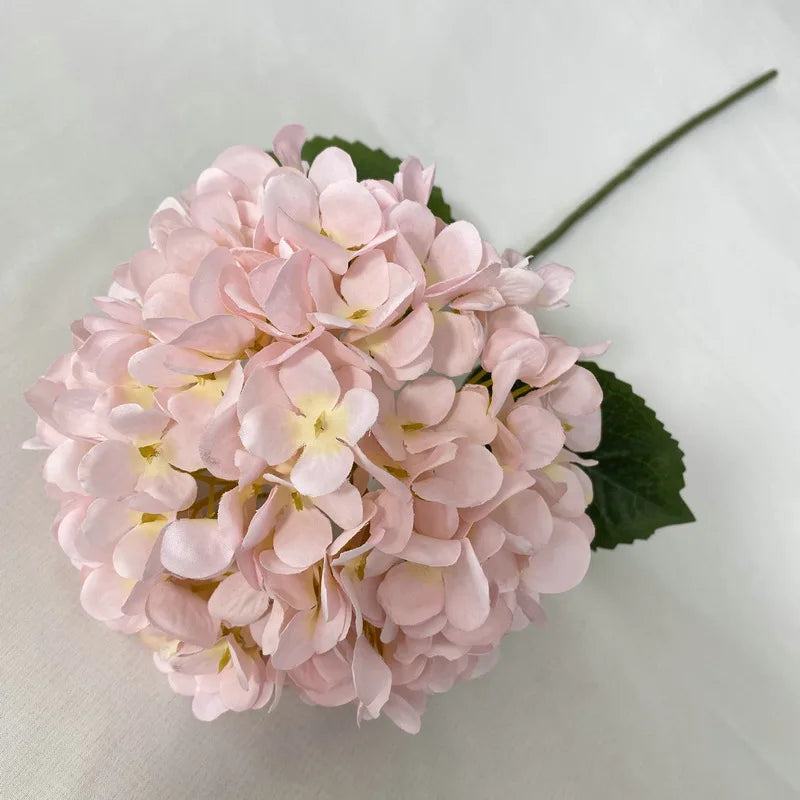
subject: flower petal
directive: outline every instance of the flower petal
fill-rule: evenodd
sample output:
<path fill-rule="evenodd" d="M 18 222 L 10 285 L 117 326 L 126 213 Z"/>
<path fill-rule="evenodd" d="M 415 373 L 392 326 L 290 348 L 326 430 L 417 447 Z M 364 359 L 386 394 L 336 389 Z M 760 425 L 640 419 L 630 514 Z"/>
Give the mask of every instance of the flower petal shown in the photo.
<path fill-rule="evenodd" d="M 347 152 L 338 147 L 333 146 L 326 148 L 319 153 L 311 164 L 308 175 L 309 179 L 314 183 L 320 193 L 331 184 L 340 181 L 356 182 L 357 178 L 357 173 L 351 157 Z"/>
<path fill-rule="evenodd" d="M 104 565 L 89 573 L 83 583 L 80 594 L 81 605 L 88 614 L 94 618 L 103 621 L 109 621 L 123 617 L 122 606 L 130 592 L 130 583 L 123 580 L 110 565 Z"/>
<path fill-rule="evenodd" d="M 525 489 L 511 496 L 492 512 L 492 518 L 511 534 L 527 539 L 537 550 L 545 546 L 550 539 L 553 531 L 553 517 L 549 506 L 543 497 L 534 489 Z"/>
<path fill-rule="evenodd" d="M 444 311 L 434 314 L 434 328 L 431 340 L 434 350 L 434 356 L 432 366 L 434 370 L 450 377 L 462 375 L 472 370 L 479 358 L 484 340 L 483 328 L 474 314 L 468 312 L 459 314 Z"/>
<path fill-rule="evenodd" d="M 290 510 L 275 530 L 273 547 L 278 558 L 287 565 L 299 569 L 305 569 L 321 560 L 333 538 L 331 523 L 327 517 L 315 508 L 299 510 Z"/>
<path fill-rule="evenodd" d="M 509 429 L 522 445 L 522 465 L 524 469 L 529 470 L 542 468 L 553 462 L 565 443 L 565 433 L 561 422 L 555 415 L 543 408 L 532 405 L 520 404 L 508 414 L 507 423 Z"/>
<path fill-rule="evenodd" d="M 444 571 L 445 610 L 449 623 L 460 630 L 470 631 L 480 627 L 487 619 L 490 609 L 489 586 L 485 575 L 468 539 L 463 539 L 462 544 L 462 552 L 455 564 Z"/>
<path fill-rule="evenodd" d="M 354 259 L 341 280 L 340 287 L 342 297 L 352 309 L 370 310 L 376 308 L 388 299 L 390 289 L 388 264 L 385 254 L 379 250 L 372 250 Z"/>
<path fill-rule="evenodd" d="M 438 466 L 413 483 L 413 489 L 417 495 L 423 499 L 463 507 L 471 507 L 486 502 L 497 493 L 503 481 L 503 471 L 494 456 L 483 446 L 460 440 L 458 444 L 458 451 L 454 459 Z"/>
<path fill-rule="evenodd" d="M 371 391 L 361 388 L 353 388 L 346 392 L 336 409 L 346 413 L 346 433 L 343 438 L 348 443 L 354 445 L 365 435 L 376 421 L 379 410 L 379 403 L 377 398 Z"/>
<path fill-rule="evenodd" d="M 314 499 L 314 504 L 321 510 L 337 525 L 344 530 L 352 529 L 361 523 L 363 516 L 363 503 L 358 489 L 351 482 L 345 482 L 336 490 L 326 495 L 319 496 Z"/>
<path fill-rule="evenodd" d="M 384 660 L 363 636 L 359 636 L 354 647 L 352 665 L 352 673 L 357 697 L 372 718 L 377 717 L 388 699 L 391 691 L 392 683 L 392 672 Z"/>
<path fill-rule="evenodd" d="M 162 519 L 137 525 L 122 536 L 113 551 L 113 566 L 117 573 L 125 579 L 141 580 L 147 563 L 156 541 L 159 533 L 166 523 L 166 519 Z"/>
<path fill-rule="evenodd" d="M 140 475 L 143 471 L 146 463 L 135 446 L 126 442 L 114 440 L 109 440 L 95 445 L 81 460 L 78 466 L 78 478 L 85 491 L 95 497 L 118 499 L 130 494 L 135 489 Z"/>
<path fill-rule="evenodd" d="M 306 139 L 306 129 L 300 124 L 290 124 L 282 127 L 276 134 L 273 140 L 273 151 L 281 164 L 298 169 L 302 167 L 301 151 Z"/>
<path fill-rule="evenodd" d="M 430 284 L 472 273 L 478 269 L 483 255 L 483 245 L 479 232 L 470 222 L 458 221 L 447 226 L 438 234 L 431 247 L 427 262 L 427 268 L 434 273 L 428 280 Z"/>
<path fill-rule="evenodd" d="M 280 633 L 278 645 L 271 658 L 272 665 L 275 669 L 282 670 L 293 669 L 309 659 L 314 655 L 314 644 L 313 637 L 316 624 L 317 610 L 314 608 L 296 613 Z"/>
<path fill-rule="evenodd" d="M 405 423 L 421 423 L 426 426 L 434 425 L 440 422 L 446 417 L 452 406 L 455 398 L 455 384 L 446 378 L 437 376 L 425 376 L 407 384 L 401 389 L 397 397 L 397 415 Z"/>
<path fill-rule="evenodd" d="M 312 497 L 328 494 L 338 489 L 348 476 L 354 460 L 353 454 L 349 448 L 335 442 L 315 443 L 306 447 L 291 471 L 290 479 L 300 493 Z"/>
<path fill-rule="evenodd" d="M 377 593 L 378 601 L 392 621 L 399 625 L 416 625 L 434 617 L 442 611 L 445 601 L 444 586 L 440 569 L 415 564 L 408 562 L 402 562 L 389 569 L 378 588 Z"/>
<path fill-rule="evenodd" d="M 246 347 L 252 344 L 255 334 L 253 324 L 241 317 L 229 315 L 217 315 L 193 324 L 172 341 L 173 345 L 197 350 L 213 357 L 224 359 L 228 358 L 232 359 L 241 357 Z"/>
<path fill-rule="evenodd" d="M 277 242 L 281 239 L 278 229 L 278 215 L 281 210 L 290 218 L 305 227 L 316 231 L 320 229 L 319 209 L 317 191 L 312 182 L 297 170 L 279 170 L 272 174 L 266 182 L 262 203 L 265 231 L 272 241 Z"/>
<path fill-rule="evenodd" d="M 567 591 L 580 583 L 588 570 L 591 554 L 589 541 L 580 527 L 567 520 L 555 518 L 553 533 L 547 545 L 532 556 L 529 568 L 524 571 L 523 578 L 525 585 L 540 593 L 551 594 Z"/>
<path fill-rule="evenodd" d="M 398 555 L 405 560 L 434 567 L 450 566 L 456 562 L 461 552 L 461 540 L 435 538 L 412 532 L 411 536 L 403 549 Z"/>
<path fill-rule="evenodd" d="M 264 309 L 269 322 L 285 333 L 294 335 L 309 331 L 310 325 L 307 316 L 313 309 L 311 296 L 308 285 L 309 254 L 304 251 L 299 251 L 286 260 L 278 270 L 268 295 L 264 301 Z"/>
<path fill-rule="evenodd" d="M 244 446 L 248 451 L 261 458 L 271 465 L 278 465 L 289 459 L 300 448 L 297 436 L 297 422 L 300 417 L 292 412 L 279 407 L 275 410 L 266 397 L 267 402 L 248 411 L 242 420 L 239 435 Z"/>
<path fill-rule="evenodd" d="M 265 614 L 270 604 L 270 598 L 269 593 L 252 588 L 240 571 L 226 577 L 216 588 L 209 599 L 208 604 L 209 613 L 215 618 L 226 622 L 230 625 L 247 625 L 257 620 Z"/>
<path fill-rule="evenodd" d="M 296 407 L 305 413 L 316 413 L 333 408 L 340 395 L 340 388 L 328 361 L 322 353 L 310 347 L 302 350 L 279 369 L 279 381 L 288 397 Z"/>
<path fill-rule="evenodd" d="M 204 647 L 211 647 L 216 643 L 219 632 L 218 626 L 209 613 L 206 601 L 186 588 L 168 580 L 156 583 L 149 592 L 145 606 L 145 613 L 151 624 L 165 633 L 182 641 Z"/>
<path fill-rule="evenodd" d="M 161 562 L 165 569 L 180 577 L 199 579 L 209 578 L 221 572 L 231 563 L 238 541 L 231 533 L 221 528 L 216 520 L 208 519 L 192 519 L 187 518 L 173 521 L 165 528 L 160 553 Z"/>
<path fill-rule="evenodd" d="M 322 226 L 326 233 L 340 246 L 348 248 L 365 244 L 375 237 L 381 227 L 382 215 L 379 205 L 369 191 L 363 185 L 350 181 L 339 181 L 326 187 L 319 195 L 319 206 Z"/>

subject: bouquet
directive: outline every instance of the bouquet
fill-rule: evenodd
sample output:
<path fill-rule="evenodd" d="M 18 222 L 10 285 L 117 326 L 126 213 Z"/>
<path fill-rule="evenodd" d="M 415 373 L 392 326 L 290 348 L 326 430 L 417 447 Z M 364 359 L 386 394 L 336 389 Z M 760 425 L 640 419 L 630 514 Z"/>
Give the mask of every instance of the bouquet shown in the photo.
<path fill-rule="evenodd" d="M 279 130 L 270 153 L 241 145 L 224 150 L 181 197 L 164 200 L 149 222 L 150 245 L 116 268 L 107 294 L 94 300 L 99 311 L 73 324 L 73 350 L 57 360 L 26 395 L 39 418 L 29 447 L 50 450 L 42 470 L 49 495 L 60 503 L 52 532 L 81 577 L 81 605 L 88 614 L 124 634 L 137 634 L 176 693 L 189 696 L 198 719 L 275 704 L 287 684 L 306 702 L 326 707 L 354 703 L 358 722 L 386 715 L 404 731 L 417 732 L 427 697 L 491 669 L 505 633 L 545 622 L 544 597 L 574 588 L 587 573 L 592 548 L 645 538 L 658 527 L 693 519 L 681 498 L 683 459 L 677 444 L 628 385 L 593 363 L 607 345 L 576 345 L 546 332 L 548 315 L 564 305 L 574 272 L 558 263 L 531 267 L 531 254 L 495 250 L 469 221 L 454 220 L 429 166 L 338 139 L 307 138 L 300 125 Z"/>

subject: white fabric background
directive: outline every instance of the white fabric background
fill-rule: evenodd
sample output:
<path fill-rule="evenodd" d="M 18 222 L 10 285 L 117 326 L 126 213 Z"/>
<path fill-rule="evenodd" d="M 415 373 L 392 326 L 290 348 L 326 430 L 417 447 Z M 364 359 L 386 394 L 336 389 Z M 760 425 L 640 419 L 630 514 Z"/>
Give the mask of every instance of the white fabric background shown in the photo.
<path fill-rule="evenodd" d="M 0 791 L 1 798 L 507 798 L 791 798 L 800 794 L 800 584 L 798 340 L 800 325 L 800 6 L 792 0 L 464 2 L 278 2 L 8 0 L 0 11 L 0 236 L 2 240 L 2 547 Z M 111 633 L 79 611 L 78 577 L 47 534 L 54 507 L 42 497 L 38 456 L 16 450 L 33 425 L 20 393 L 69 343 L 68 326 L 106 286 L 112 267 L 146 243 L 146 220 L 162 197 L 182 188 L 229 143 L 267 146 L 276 128 L 290 121 L 433 161 L 456 214 L 473 219 L 496 246 L 526 247 L 626 159 L 682 118 L 773 64 L 783 70 L 780 80 L 696 133 L 630 183 L 547 254 L 579 271 L 570 309 L 552 318 L 554 328 L 585 344 L 611 337 L 615 343 L 603 363 L 631 381 L 680 440 L 687 455 L 687 499 L 699 522 L 659 533 L 649 542 L 598 554 L 579 589 L 548 601 L 549 629 L 519 633 L 505 642 L 501 664 L 490 676 L 431 700 L 420 735 L 409 738 L 383 719 L 356 730 L 353 709 L 313 710 L 286 696 L 275 713 L 230 714 L 210 725 L 193 720 L 187 699 L 173 696 L 137 641 Z"/>

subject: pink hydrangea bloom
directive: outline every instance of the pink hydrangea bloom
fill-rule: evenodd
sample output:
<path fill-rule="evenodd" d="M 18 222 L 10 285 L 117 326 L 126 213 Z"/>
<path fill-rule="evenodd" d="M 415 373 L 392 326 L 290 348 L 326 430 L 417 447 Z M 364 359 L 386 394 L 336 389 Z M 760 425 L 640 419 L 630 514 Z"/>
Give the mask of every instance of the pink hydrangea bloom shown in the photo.
<path fill-rule="evenodd" d="M 95 299 L 99 310 L 73 325 L 73 351 L 59 359 L 26 395 L 39 417 L 31 448 L 50 450 L 43 471 L 49 494 L 60 502 L 53 533 L 81 576 L 81 602 L 88 614 L 127 634 L 138 633 L 175 691 L 193 697 L 193 712 L 202 720 L 275 703 L 288 684 L 308 703 L 330 706 L 355 703 L 358 722 L 386 715 L 405 731 L 417 732 L 427 696 L 490 669 L 504 634 L 544 620 L 540 597 L 577 586 L 588 569 L 593 528 L 585 512 L 593 491 L 577 452 L 591 451 L 599 442 L 601 390 L 591 373 L 575 363 L 586 352 L 540 330 L 532 312 L 561 306 L 573 277 L 571 270 L 552 264 L 533 270 L 513 251 L 499 255 L 468 221 L 445 224 L 427 208 L 434 173 L 412 158 L 402 164 L 393 182 L 359 179 L 349 154 L 331 146 L 308 165 L 302 161 L 303 128 L 290 126 L 277 133 L 273 148 L 280 163 L 260 150 L 237 146 L 224 151 L 180 199 L 165 199 L 150 222 L 150 246 L 117 268 L 107 296 Z M 533 389 L 513 390 L 518 379 Z"/>

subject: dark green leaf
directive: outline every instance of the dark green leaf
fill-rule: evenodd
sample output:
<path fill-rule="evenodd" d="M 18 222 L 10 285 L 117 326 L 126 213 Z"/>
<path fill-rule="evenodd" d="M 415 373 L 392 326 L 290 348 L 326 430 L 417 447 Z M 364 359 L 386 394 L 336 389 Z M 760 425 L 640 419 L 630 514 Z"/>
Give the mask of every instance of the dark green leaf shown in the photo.
<path fill-rule="evenodd" d="M 305 143 L 302 153 L 303 160 L 310 162 L 326 147 L 335 146 L 349 153 L 355 165 L 359 179 L 371 179 L 392 181 L 401 163 L 399 159 L 390 156 L 382 150 L 370 148 L 360 142 L 349 142 L 339 137 L 330 138 L 315 136 Z M 428 205 L 433 213 L 447 223 L 453 222 L 450 206 L 446 202 L 439 187 L 434 185 Z"/>
<path fill-rule="evenodd" d="M 594 499 L 588 511 L 596 527 L 596 536 L 592 547 L 612 548 L 619 544 L 649 538 L 659 527 L 695 521 L 692 513 L 679 494 L 684 485 L 683 454 L 678 445 L 641 398 L 634 393 L 630 385 L 592 362 L 581 364 L 596 376 L 604 392 L 602 408 L 602 441 L 597 450 L 587 455 L 600 463 L 587 469 L 594 488 Z"/>

